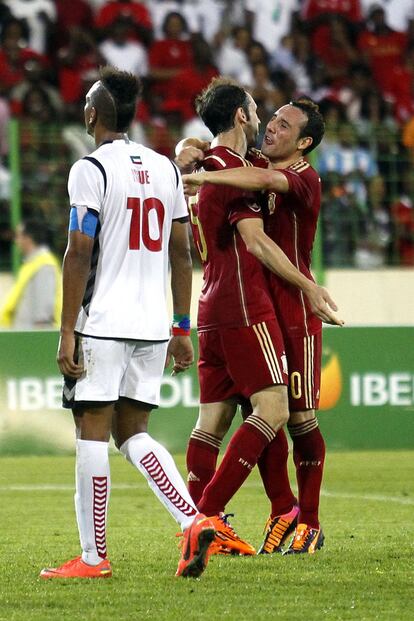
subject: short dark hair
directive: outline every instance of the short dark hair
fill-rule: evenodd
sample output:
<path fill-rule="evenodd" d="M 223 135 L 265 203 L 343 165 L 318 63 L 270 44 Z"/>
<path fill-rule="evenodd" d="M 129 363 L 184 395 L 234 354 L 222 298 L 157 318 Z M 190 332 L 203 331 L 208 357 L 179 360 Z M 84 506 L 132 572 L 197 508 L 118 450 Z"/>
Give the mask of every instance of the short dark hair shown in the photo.
<path fill-rule="evenodd" d="M 248 119 L 250 118 L 248 106 L 249 106 L 248 96 L 245 90 L 234 81 L 228 78 L 216 77 L 210 83 L 195 100 L 195 104 L 197 112 L 204 123 L 214 136 L 222 132 L 228 131 L 234 127 L 234 119 L 237 109 L 241 107 L 244 111 Z"/>
<path fill-rule="evenodd" d="M 134 74 L 108 66 L 106 66 L 100 69 L 100 77 L 101 87 L 96 92 L 93 99 L 92 105 L 96 107 L 102 123 L 107 129 L 117 132 L 125 132 L 131 123 L 135 115 L 137 100 L 141 93 L 142 87 L 140 79 Z"/>
<path fill-rule="evenodd" d="M 290 105 L 300 109 L 307 117 L 307 121 L 300 131 L 299 138 L 308 137 L 312 137 L 312 143 L 310 146 L 303 150 L 303 154 L 305 155 L 317 147 L 320 143 L 323 137 L 325 130 L 325 125 L 323 117 L 319 110 L 319 106 L 309 98 L 305 97 L 300 98 L 290 102 Z"/>
<path fill-rule="evenodd" d="M 33 218 L 28 218 L 21 221 L 22 234 L 26 235 L 26 236 L 31 238 L 35 244 L 40 245 L 48 245 L 50 241 L 50 231 L 47 224 L 44 220 Z"/>

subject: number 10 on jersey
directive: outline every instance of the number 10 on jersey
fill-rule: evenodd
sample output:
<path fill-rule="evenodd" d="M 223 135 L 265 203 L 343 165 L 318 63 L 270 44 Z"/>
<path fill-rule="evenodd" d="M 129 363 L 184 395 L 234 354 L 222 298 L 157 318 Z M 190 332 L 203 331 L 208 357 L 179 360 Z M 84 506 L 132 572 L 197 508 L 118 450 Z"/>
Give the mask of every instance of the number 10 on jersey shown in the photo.
<path fill-rule="evenodd" d="M 163 236 L 163 225 L 165 214 L 163 203 L 158 199 L 153 197 L 144 199 L 142 202 L 140 198 L 133 197 L 127 198 L 127 209 L 131 210 L 131 218 L 129 240 L 129 249 L 138 251 L 141 247 L 141 240 L 146 249 L 152 252 L 158 252 L 162 250 Z M 152 231 L 153 235 L 157 226 L 158 230 L 155 237 L 150 237 L 150 220 L 153 224 Z"/>

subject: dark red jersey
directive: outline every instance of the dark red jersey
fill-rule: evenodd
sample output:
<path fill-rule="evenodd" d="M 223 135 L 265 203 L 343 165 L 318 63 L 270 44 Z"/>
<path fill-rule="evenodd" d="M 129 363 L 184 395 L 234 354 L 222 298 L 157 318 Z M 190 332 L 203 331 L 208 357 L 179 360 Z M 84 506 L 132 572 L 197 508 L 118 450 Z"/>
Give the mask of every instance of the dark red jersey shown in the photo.
<path fill-rule="evenodd" d="M 241 327 L 274 318 L 275 314 L 262 264 L 248 251 L 236 227 L 237 222 L 246 218 L 262 218 L 262 212 L 253 193 L 234 188 L 205 184 L 194 198 L 190 200 L 189 208 L 194 239 L 203 263 L 204 279 L 198 310 L 198 327 L 200 331 L 229 327 Z M 208 151 L 202 165 L 205 170 L 219 170 L 252 165 L 230 148 L 219 146 Z"/>
<path fill-rule="evenodd" d="M 306 160 L 302 158 L 289 167 L 280 171 L 287 177 L 289 184 L 289 192 L 284 194 L 268 193 L 264 195 L 266 203 L 265 231 L 280 247 L 299 271 L 308 277 L 312 278 L 310 270 L 312 251 L 320 208 L 321 196 L 321 186 L 319 176 Z M 306 299 L 299 289 L 270 272 L 269 279 L 272 296 L 283 333 L 287 332 L 293 336 L 308 336 L 321 330 L 321 321 L 311 313 Z M 268 167 L 268 159 L 255 150 L 250 150 L 247 157 L 254 166 L 264 168 Z"/>
<path fill-rule="evenodd" d="M 317 173 L 304 158 L 287 168 L 280 171 L 288 178 L 290 192 L 283 194 L 268 193 L 268 214 L 265 228 L 267 233 L 282 249 L 294 265 L 306 276 L 312 278 L 310 268 L 312 251 L 320 208 L 321 198 L 321 188 L 320 179 Z M 321 321 L 311 313 L 307 300 L 301 291 L 284 280 L 272 274 L 270 278 L 271 288 L 278 315 L 281 319 L 283 329 L 296 336 L 306 336 L 318 332 L 321 328 Z"/>

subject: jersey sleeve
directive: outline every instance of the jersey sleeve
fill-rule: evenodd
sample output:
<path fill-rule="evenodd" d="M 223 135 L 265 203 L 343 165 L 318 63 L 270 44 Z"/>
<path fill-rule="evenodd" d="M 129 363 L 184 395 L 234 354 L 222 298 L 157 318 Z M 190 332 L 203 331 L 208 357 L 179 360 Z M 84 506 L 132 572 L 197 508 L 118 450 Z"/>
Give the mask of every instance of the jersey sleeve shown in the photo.
<path fill-rule="evenodd" d="M 87 160 L 78 160 L 72 167 L 69 174 L 68 187 L 69 198 L 71 207 L 76 206 L 83 206 L 99 213 L 103 201 L 105 189 L 104 177 L 100 169 L 91 162 Z"/>
<path fill-rule="evenodd" d="M 178 220 L 184 218 L 188 218 L 188 212 L 186 200 L 184 195 L 183 186 L 181 175 L 179 171 L 177 166 L 172 162 L 171 163 L 175 173 L 173 182 L 176 186 L 175 198 L 172 217 L 173 220 Z"/>
<path fill-rule="evenodd" d="M 298 172 L 288 169 L 284 169 L 279 171 L 285 175 L 289 184 L 289 190 L 288 194 L 295 195 L 305 207 L 312 204 L 317 188 L 316 184 L 320 184 L 318 174 L 306 174 L 306 171 Z"/>

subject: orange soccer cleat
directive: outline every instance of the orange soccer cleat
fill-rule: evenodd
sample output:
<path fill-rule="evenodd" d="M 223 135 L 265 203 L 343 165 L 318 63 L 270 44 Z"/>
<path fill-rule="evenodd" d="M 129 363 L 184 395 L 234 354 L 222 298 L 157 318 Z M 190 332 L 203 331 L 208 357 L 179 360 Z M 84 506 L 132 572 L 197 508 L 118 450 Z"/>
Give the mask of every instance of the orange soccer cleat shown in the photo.
<path fill-rule="evenodd" d="M 228 517 L 234 514 L 220 514 L 209 518 L 213 523 L 216 533 L 213 543 L 210 550 L 210 554 L 221 554 L 244 555 L 251 556 L 256 554 L 255 548 L 250 544 L 239 537 L 228 521 Z"/>
<path fill-rule="evenodd" d="M 324 542 L 324 536 L 321 528 L 312 528 L 305 524 L 298 524 L 293 537 L 288 548 L 284 551 L 283 555 L 300 554 L 313 554 L 323 546 Z"/>
<path fill-rule="evenodd" d="M 209 557 L 209 547 L 215 536 L 215 530 L 212 521 L 204 515 L 200 513 L 196 515 L 190 527 L 185 530 L 183 534 L 181 557 L 178 564 L 175 576 L 190 577 L 197 578 L 202 574 L 207 565 Z"/>
<path fill-rule="evenodd" d="M 56 568 L 44 568 L 40 573 L 40 577 L 45 579 L 56 578 L 107 578 L 112 576 L 112 571 L 110 561 L 106 559 L 102 560 L 98 565 L 94 566 L 88 564 L 83 561 L 81 555 L 71 560 Z"/>

